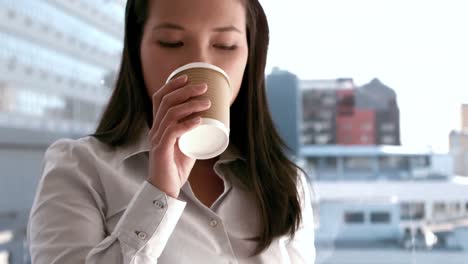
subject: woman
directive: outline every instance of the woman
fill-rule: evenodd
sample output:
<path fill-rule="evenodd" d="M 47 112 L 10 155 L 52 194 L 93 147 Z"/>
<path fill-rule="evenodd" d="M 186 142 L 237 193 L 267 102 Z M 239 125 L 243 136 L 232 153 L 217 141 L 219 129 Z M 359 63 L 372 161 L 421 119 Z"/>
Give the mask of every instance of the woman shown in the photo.
<path fill-rule="evenodd" d="M 284 145 L 275 130 L 267 107 L 264 76 L 268 41 L 268 27 L 265 15 L 257 0 L 127 0 L 125 38 L 122 63 L 115 89 L 95 134 L 76 140 L 61 140 L 50 146 L 45 155 L 43 173 L 31 213 L 28 231 L 32 259 L 34 264 L 76 263 L 313 263 L 315 255 L 313 240 L 313 223 L 310 197 L 305 178 L 298 168 L 283 152 Z M 165 80 L 172 71 L 182 65 L 195 61 L 211 63 L 223 69 L 231 78 L 234 94 L 231 104 L 231 133 L 229 148 L 218 157 L 208 160 L 194 160 L 182 154 L 177 146 L 177 138 L 185 132 L 197 126 L 201 120 L 195 118 L 182 123 L 178 120 L 211 107 L 209 102 L 194 99 L 206 91 L 206 85 L 187 85 L 187 78 L 182 77 L 165 84 Z"/>

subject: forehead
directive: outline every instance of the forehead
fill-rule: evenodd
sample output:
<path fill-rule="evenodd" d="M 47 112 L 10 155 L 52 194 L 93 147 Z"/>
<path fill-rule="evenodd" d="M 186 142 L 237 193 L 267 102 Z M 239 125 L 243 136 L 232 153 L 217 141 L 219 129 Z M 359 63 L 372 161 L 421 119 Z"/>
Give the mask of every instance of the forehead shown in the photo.
<path fill-rule="evenodd" d="M 187 27 L 201 25 L 206 25 L 212 27 L 221 26 L 219 25 L 225 26 L 229 24 L 241 27 L 246 24 L 246 10 L 242 0 L 158 0 L 150 0 L 149 3 L 148 22 L 156 23 L 161 22 L 180 23 Z"/>

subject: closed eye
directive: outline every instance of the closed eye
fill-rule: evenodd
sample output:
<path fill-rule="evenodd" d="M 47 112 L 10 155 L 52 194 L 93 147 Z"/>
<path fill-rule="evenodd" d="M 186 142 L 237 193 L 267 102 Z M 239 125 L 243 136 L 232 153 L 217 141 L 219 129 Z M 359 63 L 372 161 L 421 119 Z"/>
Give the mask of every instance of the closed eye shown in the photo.
<path fill-rule="evenodd" d="M 158 42 L 161 47 L 170 48 L 175 48 L 182 47 L 184 45 L 183 42 L 168 42 L 158 41 Z"/>
<path fill-rule="evenodd" d="M 233 50 L 237 49 L 237 45 L 228 46 L 224 45 L 214 45 L 215 48 L 218 48 L 224 50 Z"/>
<path fill-rule="evenodd" d="M 161 47 L 168 48 L 178 48 L 184 46 L 184 43 L 182 42 L 170 42 L 158 41 L 158 42 Z M 237 45 L 230 45 L 232 46 L 226 45 L 216 44 L 212 46 L 214 47 L 223 50 L 230 51 L 235 50 L 237 49 Z"/>

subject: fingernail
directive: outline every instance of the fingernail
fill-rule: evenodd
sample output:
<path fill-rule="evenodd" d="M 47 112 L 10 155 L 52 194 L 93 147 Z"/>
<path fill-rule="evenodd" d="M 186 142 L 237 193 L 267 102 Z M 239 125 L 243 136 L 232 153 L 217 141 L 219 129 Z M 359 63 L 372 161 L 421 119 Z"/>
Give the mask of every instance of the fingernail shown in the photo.
<path fill-rule="evenodd" d="M 188 76 L 187 75 L 183 75 L 178 77 L 177 76 L 176 81 L 180 81 L 185 82 L 187 80 Z"/>
<path fill-rule="evenodd" d="M 205 91 L 203 90 L 207 89 L 207 85 L 205 84 L 200 84 L 196 86 L 196 89 L 199 91 Z"/>
<path fill-rule="evenodd" d="M 206 99 L 202 101 L 202 104 L 206 106 L 210 105 L 211 103 L 212 102 L 208 99 Z"/>
<path fill-rule="evenodd" d="M 192 119 L 188 122 L 193 123 L 198 123 L 202 120 L 201 119 L 200 117 L 197 117 Z"/>

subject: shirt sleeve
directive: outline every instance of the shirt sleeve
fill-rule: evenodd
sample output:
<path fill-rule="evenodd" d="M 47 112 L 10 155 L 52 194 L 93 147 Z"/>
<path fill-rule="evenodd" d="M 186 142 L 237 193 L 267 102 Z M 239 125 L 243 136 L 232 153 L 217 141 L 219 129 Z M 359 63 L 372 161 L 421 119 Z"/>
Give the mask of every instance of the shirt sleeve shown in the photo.
<path fill-rule="evenodd" d="M 59 141 L 51 146 L 45 153 L 41 178 L 30 215 L 27 234 L 32 264 L 106 264 L 110 263 L 133 264 L 152 264 L 156 263 L 185 208 L 186 203 L 167 195 L 145 180 L 132 199 L 113 232 L 109 235 L 106 231 L 103 199 L 98 187 L 97 172 L 93 170 L 92 163 L 86 154 L 73 146 L 73 141 Z"/>
<path fill-rule="evenodd" d="M 294 238 L 287 242 L 286 247 L 291 264 L 315 264 L 316 253 L 314 239 L 315 241 L 315 227 L 312 208 L 311 198 L 311 194 L 308 182 L 302 172 L 300 174 L 300 186 L 298 190 L 301 201 L 302 211 L 302 221 L 300 227 L 296 232 Z"/>

